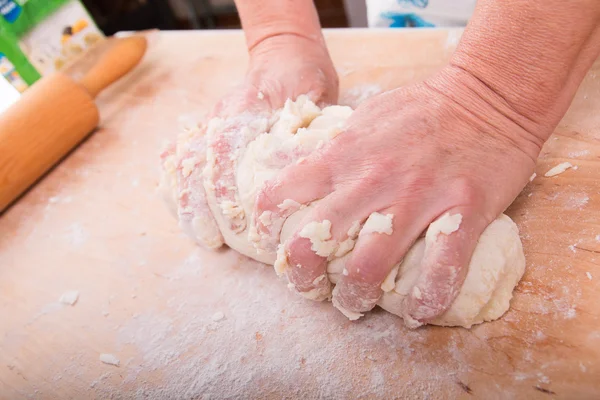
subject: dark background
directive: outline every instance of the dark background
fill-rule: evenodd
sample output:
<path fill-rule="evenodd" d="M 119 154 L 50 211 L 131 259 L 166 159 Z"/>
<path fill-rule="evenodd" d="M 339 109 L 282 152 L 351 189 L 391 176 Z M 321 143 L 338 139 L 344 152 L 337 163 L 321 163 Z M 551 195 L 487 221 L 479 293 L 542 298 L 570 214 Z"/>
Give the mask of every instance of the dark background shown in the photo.
<path fill-rule="evenodd" d="M 156 28 L 165 30 L 176 29 L 218 29 L 241 28 L 239 18 L 232 0 L 82 0 L 101 30 L 106 34 L 110 35 L 118 31 L 151 29 Z M 323 27 L 346 27 L 348 24 L 343 0 L 314 0 Z"/>

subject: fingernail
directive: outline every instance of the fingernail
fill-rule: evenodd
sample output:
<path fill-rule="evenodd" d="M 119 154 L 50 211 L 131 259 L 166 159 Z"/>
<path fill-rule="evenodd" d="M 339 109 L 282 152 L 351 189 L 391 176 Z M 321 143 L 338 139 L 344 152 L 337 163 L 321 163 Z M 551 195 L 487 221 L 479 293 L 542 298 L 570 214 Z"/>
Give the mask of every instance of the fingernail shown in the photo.
<path fill-rule="evenodd" d="M 333 291 L 333 305 L 351 320 L 359 318 L 361 313 L 367 312 L 374 308 L 383 292 L 379 286 L 374 286 L 370 284 L 350 280 L 345 277 L 336 285 Z"/>

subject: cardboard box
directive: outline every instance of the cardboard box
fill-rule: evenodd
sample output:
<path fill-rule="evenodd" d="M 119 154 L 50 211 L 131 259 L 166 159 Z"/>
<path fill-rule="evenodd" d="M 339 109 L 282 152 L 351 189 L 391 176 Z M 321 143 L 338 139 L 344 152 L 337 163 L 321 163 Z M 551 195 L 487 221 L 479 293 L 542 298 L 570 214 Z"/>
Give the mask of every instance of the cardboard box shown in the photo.
<path fill-rule="evenodd" d="M 4 56 L 1 69 L 14 71 L 8 75 L 4 75 L 4 79 L 11 80 L 22 89 L 23 84 L 19 78 L 29 86 L 40 77 L 60 70 L 71 61 L 79 56 L 95 44 L 104 39 L 104 35 L 98 28 L 84 6 L 77 0 L 0 0 L 0 51 Z"/>

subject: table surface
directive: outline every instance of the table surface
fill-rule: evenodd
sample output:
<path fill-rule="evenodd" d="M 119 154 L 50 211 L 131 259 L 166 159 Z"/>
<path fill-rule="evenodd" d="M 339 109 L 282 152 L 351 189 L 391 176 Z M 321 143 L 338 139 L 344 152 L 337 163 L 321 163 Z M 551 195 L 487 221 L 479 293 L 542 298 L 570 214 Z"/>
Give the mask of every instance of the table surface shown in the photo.
<path fill-rule="evenodd" d="M 201 119 L 221 96 L 241 82 L 246 62 L 243 36 L 237 32 L 180 32 L 155 34 L 143 64 L 97 99 L 102 113 L 101 127 L 0 219 L 0 399 L 156 398 L 161 399 L 240 398 L 541 398 L 600 398 L 600 218 L 600 78 L 600 63 L 596 63 L 583 83 L 569 111 L 541 152 L 536 175 L 508 211 L 519 227 L 528 263 L 524 279 L 517 287 L 510 311 L 500 320 L 470 329 L 430 327 L 407 331 L 400 319 L 379 309 L 357 322 L 349 322 L 328 303 L 312 303 L 290 292 L 272 269 L 227 250 L 212 252 L 198 248 L 182 234 L 157 193 L 158 155 L 165 141 L 175 137 L 181 119 Z M 353 105 L 378 92 L 422 79 L 439 69 L 451 55 L 462 32 L 457 30 L 345 30 L 325 32 L 341 81 L 341 103 Z M 542 177 L 552 166 L 567 160 L 579 167 L 552 178 Z M 81 295 L 74 306 L 58 303 L 61 293 L 77 289 Z M 104 364 L 98 358 L 104 352 L 118 357 L 120 366 Z"/>

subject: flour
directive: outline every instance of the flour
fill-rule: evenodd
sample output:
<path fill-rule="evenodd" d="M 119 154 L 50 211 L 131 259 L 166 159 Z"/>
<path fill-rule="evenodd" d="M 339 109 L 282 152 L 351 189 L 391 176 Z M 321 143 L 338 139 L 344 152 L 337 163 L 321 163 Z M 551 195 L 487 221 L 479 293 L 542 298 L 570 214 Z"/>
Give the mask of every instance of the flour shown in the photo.
<path fill-rule="evenodd" d="M 59 301 L 60 303 L 73 306 L 78 301 L 79 295 L 79 291 L 73 290 L 65 292 L 60 296 Z"/>
<path fill-rule="evenodd" d="M 65 236 L 70 245 L 78 247 L 83 245 L 88 239 L 89 235 L 86 229 L 79 223 L 72 223 L 67 229 Z"/>
<path fill-rule="evenodd" d="M 588 195 L 584 193 L 579 193 L 581 194 L 574 194 L 566 201 L 565 206 L 566 208 L 571 209 L 581 209 L 585 207 L 588 203 L 590 199 Z"/>
<path fill-rule="evenodd" d="M 356 108 L 360 104 L 370 98 L 383 92 L 382 87 L 376 84 L 365 84 L 361 85 L 358 85 L 351 88 L 346 91 L 341 93 L 339 104 Z"/>
<path fill-rule="evenodd" d="M 436 355 L 426 352 L 436 335 L 431 331 L 410 332 L 403 328 L 400 319 L 387 313 L 377 312 L 365 317 L 365 323 L 348 325 L 344 318 L 325 304 L 300 301 L 280 285 L 269 270 L 229 252 L 212 256 L 205 252 L 211 262 L 186 262 L 171 274 L 178 286 L 162 288 L 162 296 L 172 296 L 165 306 L 171 317 L 156 311 L 141 314 L 127 321 L 119 330 L 117 351 L 136 355 L 119 366 L 123 379 L 111 382 L 102 375 L 92 381 L 94 393 L 115 394 L 132 391 L 142 398 L 262 398 L 266 389 L 284 399 L 291 392 L 295 397 L 340 399 L 362 397 L 417 397 L 433 391 L 441 382 L 452 382 L 453 378 L 439 371 L 440 362 L 437 358 L 446 351 L 442 347 Z M 457 353 L 441 362 L 451 365 L 454 372 L 469 370 L 464 355 Z M 233 318 L 220 321 L 213 330 L 209 304 L 217 304 Z M 403 377 L 392 367 L 403 356 L 411 372 Z M 348 374 L 352 368 L 357 368 L 358 359 L 377 366 L 364 366 L 365 376 Z M 476 341 L 469 344 L 471 350 L 485 351 L 492 348 L 484 342 Z M 226 287 L 236 287 L 244 301 L 229 296 Z M 405 382 L 393 389 L 385 383 Z M 461 331 L 448 331 L 451 337 L 461 335 Z M 268 291 L 255 290 L 262 285 L 269 287 Z M 246 264 L 243 269 L 237 269 L 241 260 Z M 461 393 L 458 387 L 449 394 Z M 264 390 L 260 382 L 268 385 Z M 191 276 L 204 278 L 192 280 Z M 429 382 L 425 386 L 423 376 Z"/>
<path fill-rule="evenodd" d="M 100 354 L 99 359 L 102 363 L 115 366 L 119 366 L 120 365 L 120 361 L 117 357 L 112 354 L 102 353 L 104 354 Z"/>
<path fill-rule="evenodd" d="M 215 322 L 217 322 L 222 320 L 226 317 L 225 316 L 223 312 L 216 312 L 216 313 L 212 315 L 211 319 Z"/>
<path fill-rule="evenodd" d="M 582 150 L 569 152 L 568 155 L 568 157 L 573 158 L 577 158 L 585 156 L 590 154 L 590 152 L 588 149 L 584 149 Z"/>

